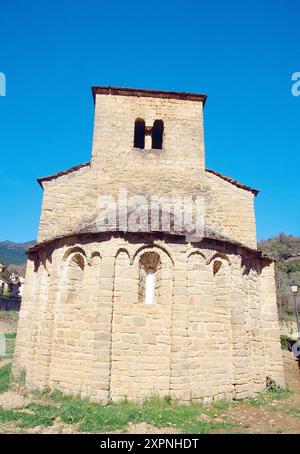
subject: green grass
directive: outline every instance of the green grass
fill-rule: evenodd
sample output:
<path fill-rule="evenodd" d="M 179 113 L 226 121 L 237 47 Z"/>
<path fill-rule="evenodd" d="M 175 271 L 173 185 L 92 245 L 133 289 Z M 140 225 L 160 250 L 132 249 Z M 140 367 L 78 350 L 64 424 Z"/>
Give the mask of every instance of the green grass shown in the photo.
<path fill-rule="evenodd" d="M 11 362 L 2 367 L 1 366 L 1 359 L 11 359 L 13 356 L 15 345 L 16 333 L 14 332 L 12 333 L 6 333 L 5 335 L 6 347 L 6 355 L 4 356 L 0 356 L 0 393 L 6 391 L 9 387 L 10 384 L 11 370 L 12 365 Z"/>
<path fill-rule="evenodd" d="M 0 368 L 1 366 L 1 360 L 4 359 L 9 359 L 13 357 L 14 351 L 15 349 L 16 333 L 14 332 L 10 333 L 6 333 L 5 336 L 5 355 L 3 356 L 0 355 Z"/>
<path fill-rule="evenodd" d="M 31 403 L 22 410 L 0 410 L 0 423 L 6 423 L 13 422 L 19 428 L 26 428 L 38 426 L 51 426 L 56 419 L 67 424 L 77 424 L 79 432 L 104 432 L 125 429 L 130 422 L 134 424 L 145 422 L 156 427 L 173 427 L 185 433 L 208 433 L 216 429 L 238 426 L 223 420 L 214 421 L 213 417 L 224 409 L 226 405 L 206 407 L 200 404 L 180 405 L 165 399 L 151 398 L 141 404 L 125 401 L 120 403 L 103 406 L 84 400 L 67 397 L 57 392 L 47 396 L 48 402 L 44 404 Z M 197 419 L 200 414 L 206 414 L 209 418 L 204 421 Z"/>
<path fill-rule="evenodd" d="M 289 311 L 284 313 L 280 316 L 280 320 L 289 321 L 294 321 L 296 320 L 296 316 L 295 312 Z"/>
<path fill-rule="evenodd" d="M 116 404 L 111 404 L 104 407 L 85 400 L 67 398 L 58 393 L 51 396 L 56 403 L 61 403 L 62 405 L 59 411 L 60 420 L 68 424 L 79 424 L 79 431 L 87 432 L 110 431 L 125 428 L 129 422 L 136 424 L 143 422 L 150 424 L 156 427 L 172 427 L 189 432 L 205 433 L 210 431 L 214 428 L 219 428 L 228 425 L 225 421 L 216 423 L 213 421 L 204 421 L 197 420 L 197 416 L 208 411 L 200 404 L 180 405 L 167 399 L 152 398 L 146 400 L 141 404 L 126 401 Z M 218 411 L 214 408 L 214 412 Z"/>
<path fill-rule="evenodd" d="M 252 406 L 259 407 L 266 406 L 270 405 L 272 402 L 277 401 L 283 400 L 288 398 L 294 393 L 287 388 L 283 388 L 274 382 L 273 380 L 269 379 L 266 391 L 259 393 L 255 396 L 245 400 Z"/>
<path fill-rule="evenodd" d="M 49 426 L 53 425 L 54 420 L 56 416 L 55 408 L 45 405 L 34 404 L 30 404 L 22 410 L 8 410 L 0 409 L 0 423 L 4 424 L 12 422 L 16 424 L 17 427 L 26 429 L 27 428 L 39 426 Z"/>
<path fill-rule="evenodd" d="M 4 366 L 5 367 L 0 368 L 0 393 L 6 391 L 9 387 L 10 383 L 11 369 L 11 363 L 8 364 Z"/>
<path fill-rule="evenodd" d="M 289 413 L 298 418 L 300 418 L 300 408 L 292 408 L 290 409 L 289 409 L 288 413 Z"/>
<path fill-rule="evenodd" d="M 288 350 L 289 346 L 289 343 L 290 337 L 286 335 L 281 335 L 280 338 L 281 346 L 282 350 Z"/>
<path fill-rule="evenodd" d="M 51 426 L 56 420 L 71 425 L 76 425 L 76 431 L 83 432 L 108 432 L 126 429 L 129 423 L 136 424 L 144 422 L 156 427 L 173 428 L 181 433 L 196 433 L 201 434 L 210 433 L 220 429 L 238 433 L 247 426 L 237 423 L 229 422 L 223 412 L 232 405 L 239 405 L 239 403 L 231 403 L 224 401 L 218 401 L 209 406 L 205 406 L 201 403 L 191 403 L 187 405 L 181 405 L 168 399 L 164 399 L 155 397 L 147 399 L 140 404 L 125 400 L 119 403 L 115 403 L 105 406 L 75 397 L 70 397 L 56 391 L 54 392 L 35 392 L 33 397 L 40 402 L 32 403 L 19 410 L 5 410 L 0 408 L 0 424 L 13 423 L 17 428 L 24 429 L 37 426 Z M 286 398 L 290 396 L 290 391 L 278 387 L 274 382 L 270 382 L 268 391 L 259 394 L 254 398 L 243 401 L 253 406 L 262 406 L 269 405 L 272 401 Z M 0 369 L 0 383 L 5 391 L 9 385 L 10 365 Z M 300 416 L 300 411 L 295 408 L 294 416 Z"/>
<path fill-rule="evenodd" d="M 6 342 L 6 354 L 5 358 L 12 358 L 14 353 L 15 346 L 16 334 L 14 331 L 13 333 L 9 333 L 5 334 Z"/>
<path fill-rule="evenodd" d="M 11 318 L 18 318 L 19 314 L 19 312 L 17 311 L 0 311 L 0 319 Z"/>

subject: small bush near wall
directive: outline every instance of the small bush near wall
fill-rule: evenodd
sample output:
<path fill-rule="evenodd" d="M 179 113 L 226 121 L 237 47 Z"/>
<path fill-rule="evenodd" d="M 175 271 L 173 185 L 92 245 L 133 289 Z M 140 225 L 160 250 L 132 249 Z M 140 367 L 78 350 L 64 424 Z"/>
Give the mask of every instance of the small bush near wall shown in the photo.
<path fill-rule="evenodd" d="M 281 348 L 284 350 L 288 350 L 289 348 L 289 340 L 290 340 L 289 336 L 285 335 L 281 335 L 280 338 L 281 344 Z"/>

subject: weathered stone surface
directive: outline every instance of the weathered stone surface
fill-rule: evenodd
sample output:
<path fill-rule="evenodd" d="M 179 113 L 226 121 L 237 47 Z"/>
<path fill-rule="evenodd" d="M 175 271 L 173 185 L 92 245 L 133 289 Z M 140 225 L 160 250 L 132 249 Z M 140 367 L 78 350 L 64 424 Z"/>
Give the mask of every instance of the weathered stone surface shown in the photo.
<path fill-rule="evenodd" d="M 164 196 L 198 196 L 202 194 L 205 198 L 205 222 L 216 234 L 220 234 L 252 247 L 256 247 L 256 235 L 253 193 L 236 186 L 214 174 L 205 171 L 205 164 L 203 118 L 203 107 L 201 102 L 146 97 L 126 96 L 98 95 L 95 102 L 94 138 L 91 165 L 43 182 L 44 193 L 43 206 L 40 222 L 38 242 L 84 230 L 94 229 L 99 213 L 99 196 L 106 194 L 114 195 L 118 199 L 120 189 L 127 189 L 127 195 Z M 152 125 L 155 119 L 159 117 L 164 121 L 164 143 L 162 151 L 141 150 L 133 148 L 133 128 L 136 117 L 144 118 L 146 125 Z"/>
<path fill-rule="evenodd" d="M 27 388 L 58 388 L 69 394 L 77 394 L 101 402 L 127 398 L 140 399 L 152 394 L 167 395 L 183 401 L 194 399 L 243 398 L 265 388 L 267 375 L 284 385 L 276 307 L 273 263 L 257 252 L 252 192 L 229 182 L 210 172 L 205 172 L 202 103 L 185 100 L 130 96 L 96 95 L 96 102 L 93 156 L 91 164 L 43 181 L 44 196 L 38 241 L 50 240 L 29 252 L 13 369 L 15 377 L 25 370 Z M 96 232 L 97 197 L 105 193 L 116 194 L 123 187 L 133 194 L 197 195 L 201 192 L 205 198 L 205 222 L 218 233 L 229 238 L 234 242 L 206 238 L 192 245 L 187 238 L 163 233 Z M 162 151 L 133 149 L 133 125 L 137 117 L 145 118 L 146 125 L 161 117 L 164 122 L 164 145 Z M 152 304 L 146 304 L 146 287 L 147 271 L 150 267 L 155 274 Z M 234 241 L 244 243 L 247 247 L 236 245 Z"/>
<path fill-rule="evenodd" d="M 74 238 L 55 242 L 54 247 L 46 260 L 29 256 L 24 301 L 21 309 L 13 370 L 17 377 L 20 370 L 26 369 L 27 386 L 35 388 L 60 388 L 65 392 L 91 396 L 96 401 L 118 400 L 125 397 L 140 398 L 154 393 L 184 400 L 215 397 L 225 395 L 229 398 L 242 398 L 265 388 L 266 376 L 272 376 L 279 384 L 284 384 L 281 359 L 275 296 L 273 263 L 247 251 L 236 251 L 235 247 L 221 244 L 217 247 L 207 240 L 200 242 L 201 254 L 197 252 L 197 247 L 186 244 L 185 251 L 174 237 L 156 241 L 155 235 L 137 234 L 135 243 L 116 235 L 105 239 L 100 234 L 83 240 Z M 155 250 L 161 257 L 161 265 L 170 271 L 170 280 L 162 281 L 169 291 L 158 295 L 154 304 L 149 306 L 138 300 L 139 254 Z M 109 260 L 113 265 L 111 278 L 102 277 L 100 268 L 97 281 L 91 278 L 95 271 L 89 259 L 97 249 L 106 267 Z M 213 251 L 222 264 L 214 276 L 214 262 L 207 264 L 203 249 L 209 254 Z M 80 270 L 72 270 L 78 247 L 83 261 Z M 178 295 L 175 289 L 181 289 L 184 275 L 186 292 Z M 180 281 L 175 280 L 175 270 L 181 263 Z M 112 290 L 109 298 L 106 290 L 108 286 Z M 163 251 L 167 245 L 170 256 Z M 128 277 L 123 280 L 123 273 Z"/>

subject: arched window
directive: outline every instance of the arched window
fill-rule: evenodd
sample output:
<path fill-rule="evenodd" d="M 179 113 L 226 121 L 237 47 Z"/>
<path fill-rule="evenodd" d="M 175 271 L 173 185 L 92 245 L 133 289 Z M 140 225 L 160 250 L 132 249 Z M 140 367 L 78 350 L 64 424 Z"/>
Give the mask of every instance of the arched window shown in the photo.
<path fill-rule="evenodd" d="M 155 282 L 155 270 L 151 269 L 148 269 L 146 272 L 145 287 L 145 304 L 153 304 L 154 302 Z"/>
<path fill-rule="evenodd" d="M 160 258 L 158 254 L 154 252 L 146 252 L 140 257 L 139 264 L 140 269 L 139 284 L 139 302 L 151 305 L 152 303 L 153 305 L 158 295 L 160 280 L 159 272 L 161 269 L 161 263 Z"/>
<path fill-rule="evenodd" d="M 164 125 L 162 120 L 155 120 L 153 125 L 152 132 L 152 149 L 162 149 L 163 137 Z"/>
<path fill-rule="evenodd" d="M 135 120 L 134 137 L 134 147 L 137 148 L 144 149 L 145 147 L 145 122 L 143 119 L 139 118 Z"/>

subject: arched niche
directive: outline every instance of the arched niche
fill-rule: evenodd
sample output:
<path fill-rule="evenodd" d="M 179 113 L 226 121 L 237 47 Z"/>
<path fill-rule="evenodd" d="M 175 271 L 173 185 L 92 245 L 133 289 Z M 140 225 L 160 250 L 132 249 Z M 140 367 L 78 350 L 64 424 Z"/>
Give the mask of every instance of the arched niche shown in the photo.
<path fill-rule="evenodd" d="M 73 250 L 67 251 L 63 258 L 62 267 L 62 275 L 60 287 L 59 291 L 61 292 L 60 304 L 68 303 L 69 304 L 75 304 L 80 298 L 82 291 L 82 287 L 86 262 L 86 257 L 83 253 L 82 248 L 74 248 Z"/>
<path fill-rule="evenodd" d="M 132 285 L 134 285 L 130 278 L 132 274 L 132 267 L 130 263 L 128 251 L 120 248 L 115 258 L 114 283 L 114 307 L 119 304 L 124 304 L 128 303 L 133 302 L 132 294 L 133 292 Z"/>
<path fill-rule="evenodd" d="M 207 284 L 207 278 L 208 272 L 204 255 L 200 252 L 196 251 L 191 253 L 188 257 L 187 265 L 188 283 L 188 295 L 190 304 L 199 304 L 203 294 L 203 287 L 206 282 Z"/>

